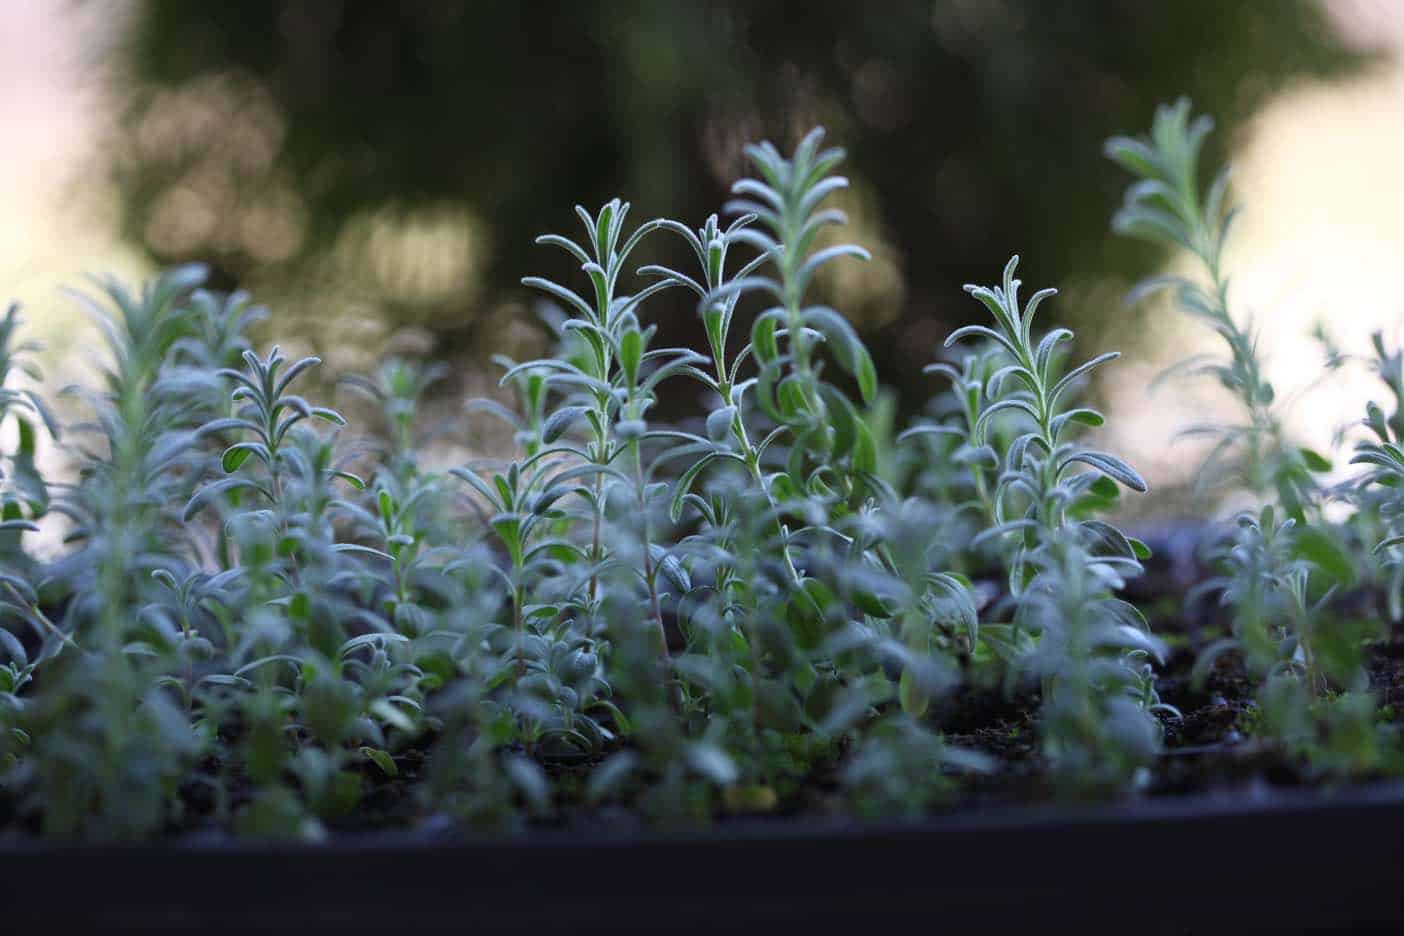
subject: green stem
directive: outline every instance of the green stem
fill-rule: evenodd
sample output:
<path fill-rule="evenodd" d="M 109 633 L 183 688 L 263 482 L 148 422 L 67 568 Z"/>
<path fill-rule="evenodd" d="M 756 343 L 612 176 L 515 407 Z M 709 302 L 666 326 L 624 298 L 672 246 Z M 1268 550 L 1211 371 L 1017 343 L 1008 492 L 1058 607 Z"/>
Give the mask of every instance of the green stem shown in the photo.
<path fill-rule="evenodd" d="M 780 521 L 777 514 L 778 508 L 761 472 L 758 453 L 752 444 L 747 431 L 741 408 L 733 396 L 734 389 L 726 379 L 727 370 L 722 360 L 714 354 L 718 386 L 722 399 L 723 407 L 735 407 L 731 428 L 752 479 L 764 494 L 767 505 L 774 516 L 773 531 L 781 545 L 781 554 L 788 577 L 795 587 L 800 587 L 803 580 L 794 563 L 789 544 L 789 531 Z"/>
<path fill-rule="evenodd" d="M 526 598 L 526 590 L 519 580 L 514 587 L 513 600 L 513 622 L 515 638 L 515 648 L 517 677 L 519 681 L 526 675 L 526 664 L 524 648 L 525 630 L 523 608 Z"/>
<path fill-rule="evenodd" d="M 640 538 L 642 547 L 644 576 L 649 597 L 651 615 L 656 627 L 662 659 L 666 662 L 669 658 L 669 653 L 666 634 L 662 616 L 661 605 L 656 586 L 656 570 L 651 551 L 651 533 L 645 487 L 645 479 L 642 461 L 641 448 L 638 440 L 632 440 L 629 444 L 635 471 L 636 494 L 641 526 Z"/>

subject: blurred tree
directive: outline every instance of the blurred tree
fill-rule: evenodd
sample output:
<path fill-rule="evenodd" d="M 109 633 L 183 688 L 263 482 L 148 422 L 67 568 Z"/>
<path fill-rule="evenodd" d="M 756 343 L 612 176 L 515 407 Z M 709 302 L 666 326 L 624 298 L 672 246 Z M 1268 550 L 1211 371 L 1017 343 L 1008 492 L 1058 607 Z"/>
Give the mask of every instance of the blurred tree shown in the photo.
<path fill-rule="evenodd" d="M 764 135 L 786 145 L 816 121 L 850 150 L 848 208 L 860 230 L 850 233 L 877 248 L 878 263 L 827 284 L 867 334 L 886 380 L 909 389 L 926 386 L 919 369 L 950 322 L 972 314 L 959 285 L 992 278 L 1012 251 L 1023 251 L 1029 281 L 1067 283 L 1100 271 L 1137 272 L 1154 258 L 1107 236 L 1108 219 L 1125 180 L 1099 154 L 1106 135 L 1147 126 L 1156 103 L 1187 93 L 1231 131 L 1293 74 L 1328 74 L 1352 62 L 1317 5 L 1305 0 L 1181 0 L 1175 3 L 1101 0 L 911 0 L 760 3 L 741 0 L 437 0 L 252 0 L 215 4 L 144 0 L 135 7 L 124 51 L 132 93 L 126 136 L 113 161 L 126 201 L 126 229 L 162 262 L 199 258 L 270 295 L 358 297 L 379 313 L 432 326 L 447 350 L 472 346 L 525 272 L 565 275 L 554 252 L 532 246 L 533 235 L 573 225 L 572 204 L 596 205 L 617 193 L 633 201 L 638 219 L 665 213 L 697 224 L 719 207 L 741 166 L 741 145 Z M 692 322 L 680 298 L 675 322 Z"/>

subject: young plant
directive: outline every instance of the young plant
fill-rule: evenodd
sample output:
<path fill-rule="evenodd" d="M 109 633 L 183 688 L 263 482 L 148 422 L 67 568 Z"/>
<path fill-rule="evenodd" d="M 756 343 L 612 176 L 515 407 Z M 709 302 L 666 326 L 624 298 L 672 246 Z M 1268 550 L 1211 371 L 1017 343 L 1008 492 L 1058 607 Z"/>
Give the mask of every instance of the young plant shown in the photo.
<path fill-rule="evenodd" d="M 411 485 L 420 470 L 417 462 L 418 450 L 425 440 L 420 438 L 419 414 L 422 404 L 431 389 L 447 377 L 448 369 L 443 363 L 424 364 L 403 358 L 392 358 L 382 363 L 373 377 L 350 375 L 342 378 L 342 383 L 367 397 L 379 408 L 384 431 L 383 441 L 379 453 L 387 462 L 388 471 L 400 486 Z"/>
<path fill-rule="evenodd" d="M 1071 438 L 1075 425 L 1100 426 L 1104 418 L 1094 409 L 1072 405 L 1068 398 L 1083 376 L 1119 355 L 1109 351 L 1063 373 L 1057 348 L 1074 337 L 1069 329 L 1055 328 L 1036 341 L 1032 326 L 1037 309 L 1055 290 L 1041 290 L 1020 306 L 1015 257 L 1006 265 L 1001 286 L 965 288 L 990 311 L 996 326 L 969 325 L 949 336 L 947 345 L 969 338 L 989 339 L 1004 351 L 1007 363 L 992 374 L 984 389 L 999 398 L 982 411 L 974 426 L 976 444 L 982 444 L 992 420 L 1001 413 L 1015 416 L 1025 425 L 1006 450 L 992 497 L 997 524 L 983 535 L 1011 539 L 1010 586 L 1016 601 L 1015 628 L 1036 636 L 1036 646 L 1018 665 L 1042 680 L 1044 749 L 1060 783 L 1079 789 L 1134 786 L 1158 751 L 1160 736 L 1155 700 L 1147 701 L 1140 664 L 1147 654 L 1161 660 L 1163 650 L 1137 608 L 1114 596 L 1128 576 L 1139 574 L 1147 548 L 1093 514 L 1116 497 L 1118 485 L 1143 493 L 1147 485 L 1131 467 L 1112 454 L 1084 447 Z"/>
<path fill-rule="evenodd" d="M 1358 443 L 1350 463 L 1368 466 L 1368 470 L 1352 483 L 1352 499 L 1357 507 L 1357 523 L 1368 524 L 1367 530 L 1377 538 L 1369 545 L 1387 577 L 1386 592 L 1390 619 L 1397 621 L 1404 617 L 1404 547 L 1404 353 L 1386 350 L 1383 336 L 1377 332 L 1371 337 L 1375 353 L 1373 367 L 1393 397 L 1393 410 L 1389 415 L 1375 402 L 1369 402 L 1363 424 L 1373 436 Z"/>
<path fill-rule="evenodd" d="M 507 568 L 501 572 L 511 606 L 512 658 L 518 680 L 526 677 L 528 666 L 528 620 L 555 618 L 561 613 L 556 605 L 528 603 L 538 579 L 560 573 L 559 553 L 578 554 L 577 548 L 568 542 L 549 536 L 551 524 L 565 516 L 556 504 L 575 489 L 570 482 L 585 473 L 569 474 L 561 469 L 559 459 L 538 455 L 524 462 L 512 462 L 501 472 L 492 474 L 490 480 L 471 467 L 452 468 L 451 474 L 467 483 L 485 502 L 487 523 L 507 556 Z"/>
<path fill-rule="evenodd" d="M 37 344 L 16 340 L 21 321 L 16 304 L 10 306 L 0 321 L 0 428 L 11 422 L 17 429 L 17 449 L 0 456 L 0 661 L 0 737 L 0 773 L 18 764 L 19 753 L 29 742 L 29 734 L 16 723 L 25 703 L 21 693 L 32 681 L 42 659 L 32 659 L 23 637 L 25 628 L 31 631 L 31 644 L 48 645 L 52 654 L 73 643 L 65 634 L 56 644 L 50 639 L 61 633 L 42 611 L 34 584 L 36 565 L 22 548 L 22 534 L 37 531 L 36 521 L 46 513 L 49 501 L 48 487 L 34 462 L 41 427 L 57 440 L 58 426 L 45 401 L 35 390 L 10 387 L 12 374 L 18 372 L 39 383 L 43 375 L 28 357 L 39 350 Z"/>
<path fill-rule="evenodd" d="M 637 420 L 623 418 L 618 392 L 623 376 L 624 333 L 629 330 L 638 336 L 635 308 L 650 295 L 667 287 L 665 283 L 653 283 L 631 296 L 620 295 L 619 285 L 629 257 L 645 235 L 659 226 L 657 220 L 643 224 L 626 238 L 624 228 L 630 205 L 615 199 L 603 206 L 595 217 L 579 205 L 575 209 L 586 229 L 585 247 L 561 235 L 542 235 L 536 242 L 560 247 L 579 262 L 591 285 L 593 302 L 568 288 L 541 277 L 525 277 L 523 284 L 542 291 L 562 302 L 574 317 L 562 327 L 579 337 L 578 352 L 568 360 L 531 361 L 517 366 L 502 377 L 504 385 L 522 371 L 546 371 L 548 382 L 580 394 L 580 408 L 563 410 L 552 431 L 563 433 L 574 419 L 584 417 L 590 430 L 585 459 L 597 469 L 590 495 L 590 565 L 598 568 L 606 559 L 600 534 L 605 521 L 605 481 L 613 462 L 624 450 L 636 454 Z M 592 603 L 599 598 L 597 573 L 591 577 L 588 599 Z M 643 362 L 641 355 L 629 357 L 635 368 Z M 625 421 L 625 438 L 620 438 L 617 424 Z M 637 337 L 629 339 L 632 348 Z"/>
<path fill-rule="evenodd" d="M 43 374 L 30 358 L 41 349 L 36 343 L 16 340 L 21 323 L 18 306 L 11 304 L 0 321 L 0 428 L 10 423 L 16 428 L 17 448 L 0 459 L 0 483 L 3 487 L 0 497 L 0 560 L 8 564 L 25 563 L 25 556 L 19 545 L 20 534 L 34 530 L 34 523 L 48 510 L 49 490 L 34 463 L 41 431 L 56 440 L 60 434 L 57 421 L 44 399 L 35 389 L 11 387 L 13 374 L 21 374 L 36 383 L 43 383 Z"/>
<path fill-rule="evenodd" d="M 1361 692 L 1360 630 L 1325 613 L 1334 588 L 1354 584 L 1356 564 L 1322 513 L 1323 490 L 1313 474 L 1330 470 L 1330 460 L 1315 452 L 1288 443 L 1275 405 L 1276 393 L 1264 373 L 1251 323 L 1240 325 L 1230 310 L 1228 277 L 1223 268 L 1223 252 L 1236 208 L 1228 207 L 1228 168 L 1223 169 L 1201 196 L 1198 158 L 1213 121 L 1204 116 L 1191 120 L 1188 100 L 1158 109 L 1149 138 L 1114 137 L 1106 144 L 1107 155 L 1138 178 L 1112 223 L 1122 233 L 1185 250 L 1198 261 L 1204 281 L 1173 275 L 1151 279 L 1137 288 L 1135 296 L 1170 287 L 1183 310 L 1209 323 L 1228 346 L 1228 360 L 1192 358 L 1178 366 L 1187 373 L 1212 375 L 1237 398 L 1246 416 L 1242 423 L 1201 429 L 1218 438 L 1201 474 L 1208 482 L 1240 487 L 1268 506 L 1260 512 L 1243 516 L 1226 556 L 1229 568 L 1223 597 L 1236 608 L 1235 637 L 1206 647 L 1199 669 L 1202 679 L 1223 649 L 1238 648 L 1263 683 L 1261 699 L 1280 742 L 1300 750 L 1305 729 L 1287 727 L 1311 721 L 1309 714 L 1293 719 L 1278 716 L 1286 709 L 1305 714 L 1334 686 L 1320 662 L 1335 657 L 1338 665 L 1331 667 L 1335 688 Z"/>
<path fill-rule="evenodd" d="M 195 465 L 190 450 L 198 397 L 212 375 L 193 375 L 171 366 L 174 343 L 190 333 L 189 293 L 203 279 L 203 270 L 192 266 L 167 273 L 135 296 L 113 281 L 102 282 L 106 305 L 82 295 L 107 339 L 108 360 L 103 364 L 104 392 L 87 396 L 95 420 L 77 430 L 98 443 L 77 449 L 82 482 L 59 490 L 52 507 L 73 521 L 69 538 L 80 546 L 48 569 L 49 586 L 63 593 L 63 615 L 43 638 L 51 646 L 65 644 L 71 650 L 53 658 L 43 675 L 45 689 L 25 710 L 22 728 L 30 739 L 10 782 L 33 794 L 29 805 L 39 810 L 46 833 L 64 838 L 82 834 L 126 839 L 148 835 L 181 812 L 176 791 L 203 745 L 184 714 L 162 685 L 202 655 L 202 644 L 144 610 L 162 587 L 154 576 L 185 569 L 181 547 L 186 541 L 173 502 Z M 36 601 L 30 602 L 38 620 L 47 622 Z"/>
<path fill-rule="evenodd" d="M 1196 427 L 1191 433 L 1207 435 L 1217 440 L 1201 471 L 1201 483 L 1209 488 L 1243 487 L 1260 502 L 1271 493 L 1288 515 L 1302 521 L 1318 501 L 1320 490 L 1313 474 L 1331 467 L 1320 454 L 1288 444 L 1276 407 L 1277 395 L 1264 370 L 1253 321 L 1239 322 L 1231 310 L 1229 277 L 1222 261 L 1237 208 L 1229 204 L 1229 167 L 1222 169 L 1206 189 L 1200 184 L 1200 158 L 1203 144 L 1214 123 L 1205 115 L 1191 120 L 1191 102 L 1181 98 L 1175 105 L 1158 108 L 1150 135 L 1142 138 L 1114 137 L 1106 142 L 1105 153 L 1139 180 L 1126 191 L 1124 203 L 1112 220 L 1117 232 L 1187 252 L 1199 265 L 1200 279 L 1171 274 L 1150 279 L 1138 285 L 1129 298 L 1132 303 L 1162 290 L 1170 290 L 1181 310 L 1212 328 L 1226 344 L 1227 357 L 1197 356 L 1176 364 L 1174 372 L 1190 376 L 1212 376 L 1236 398 L 1243 411 L 1242 422 Z"/>
<path fill-rule="evenodd" d="M 749 350 L 757 365 L 755 396 L 763 413 L 785 429 L 790 445 L 782 489 L 774 491 L 780 501 L 810 493 L 843 501 L 869 492 L 875 484 L 876 456 L 872 435 L 847 393 L 822 377 L 822 364 L 815 352 L 822 340 L 836 362 L 854 381 L 864 404 L 871 404 L 877 394 L 877 376 L 870 354 L 846 319 L 831 307 L 807 304 L 806 295 L 819 269 L 841 257 L 869 258 L 866 249 L 848 243 L 814 249 L 816 238 L 827 226 L 845 223 L 843 212 L 819 207 L 829 195 L 846 187 L 848 180 L 831 172 L 845 157 L 840 148 L 820 149 L 825 133 L 816 127 L 801 142 L 789 159 L 768 143 L 747 147 L 747 154 L 760 177 L 740 180 L 732 188 L 739 197 L 728 204 L 728 210 L 758 219 L 760 227 L 745 226 L 735 230 L 730 239 L 757 247 L 773 274 L 735 278 L 703 301 L 704 308 L 734 292 L 759 294 L 776 303 L 754 319 Z"/>
<path fill-rule="evenodd" d="M 921 473 L 916 480 L 921 489 L 930 496 L 969 512 L 973 523 L 988 525 L 995 523 L 992 495 L 1002 447 L 989 438 L 977 445 L 977 426 L 984 426 L 983 413 L 993 401 L 985 391 L 1003 361 L 1003 349 L 995 343 L 988 344 L 962 355 L 958 362 L 940 361 L 926 366 L 923 373 L 940 375 L 950 382 L 949 392 L 936 397 L 935 402 L 944 406 L 934 414 L 935 419 L 912 426 L 899 435 L 897 441 L 915 454 Z"/>
<path fill-rule="evenodd" d="M 660 277 L 661 282 L 689 289 L 699 301 L 710 354 L 710 373 L 700 366 L 686 366 L 681 370 L 715 394 L 718 402 L 706 420 L 707 438 L 682 434 L 685 445 L 673 452 L 673 457 L 692 457 L 673 487 L 670 512 L 672 520 L 677 523 L 699 477 L 713 464 L 735 463 L 755 487 L 765 493 L 770 509 L 775 507 L 763 466 L 766 452 L 786 431 L 778 426 L 756 441 L 750 437 L 747 394 L 756 387 L 756 377 L 744 378 L 741 370 L 754 351 L 749 344 L 730 357 L 727 349 L 744 280 L 769 259 L 767 253 L 757 255 L 728 277 L 726 266 L 730 248 L 756 216 L 743 214 L 723 231 L 715 214 L 696 233 L 678 222 L 663 220 L 659 227 L 681 235 L 699 262 L 699 278 L 662 266 L 645 266 L 639 273 Z M 781 550 L 792 567 L 788 545 Z M 776 535 L 783 539 L 785 532 L 777 526 Z M 791 579 L 798 581 L 798 573 L 792 570 Z"/>
<path fill-rule="evenodd" d="M 1347 774 L 1381 769 L 1398 762 L 1397 745 L 1376 722 L 1377 697 L 1370 689 L 1363 651 L 1366 643 L 1384 636 L 1380 622 L 1346 615 L 1332 607 L 1333 590 L 1317 596 L 1308 589 L 1317 566 L 1301 556 L 1294 538 L 1296 519 L 1278 517 L 1270 505 L 1255 516 L 1248 513 L 1239 516 L 1237 535 L 1221 557 L 1228 572 L 1215 583 L 1223 589 L 1223 601 L 1234 608 L 1233 636 L 1208 645 L 1196 662 L 1196 676 L 1203 680 L 1221 652 L 1239 650 L 1251 674 L 1260 684 L 1257 696 L 1260 732 L 1294 754 L 1304 755 L 1313 767 L 1323 771 Z"/>

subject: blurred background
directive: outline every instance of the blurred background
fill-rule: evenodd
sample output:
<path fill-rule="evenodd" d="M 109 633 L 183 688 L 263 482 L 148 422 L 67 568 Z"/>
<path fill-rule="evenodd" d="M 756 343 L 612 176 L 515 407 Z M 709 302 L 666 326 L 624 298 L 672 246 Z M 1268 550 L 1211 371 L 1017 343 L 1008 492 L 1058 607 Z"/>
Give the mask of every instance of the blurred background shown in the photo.
<path fill-rule="evenodd" d="M 980 317 L 961 284 L 994 281 L 1009 253 L 1020 252 L 1025 283 L 1062 288 L 1054 315 L 1079 329 L 1081 353 L 1116 346 L 1128 353 L 1095 391 L 1111 408 L 1108 445 L 1122 449 L 1155 486 L 1174 488 L 1195 460 L 1192 446 L 1170 443 L 1174 430 L 1220 405 L 1209 389 L 1176 384 L 1151 392 L 1151 378 L 1169 362 L 1213 342 L 1168 308 L 1127 309 L 1120 300 L 1131 280 L 1172 259 L 1109 234 L 1109 220 L 1127 180 L 1100 153 L 1108 134 L 1146 131 L 1156 104 L 1186 94 L 1218 121 L 1209 158 L 1234 158 L 1237 198 L 1246 205 L 1230 258 L 1238 310 L 1255 316 L 1280 394 L 1307 387 L 1324 366 L 1309 331 L 1323 321 L 1343 350 L 1364 354 L 1373 328 L 1396 332 L 1401 316 L 1393 274 L 1404 251 L 1404 188 L 1398 168 L 1404 133 L 1404 5 L 1386 0 L 1191 0 L 1154 4 L 1131 0 L 886 0 L 882 3 L 647 0 L 422 0 L 253 0 L 216 4 L 161 0 L 5 0 L 0 7 L 0 299 L 19 299 L 48 352 L 53 385 L 84 379 L 94 338 L 60 288 L 94 271 L 137 277 L 174 261 L 205 260 L 220 287 L 244 286 L 275 311 L 268 338 L 325 356 L 332 371 L 366 369 L 387 351 L 441 355 L 455 364 L 444 407 L 496 384 L 486 357 L 499 350 L 520 358 L 545 347 L 532 297 L 516 283 L 523 274 L 573 276 L 556 252 L 531 244 L 539 232 L 574 232 L 573 204 L 628 198 L 637 221 L 664 214 L 699 226 L 743 168 L 742 145 L 766 137 L 787 148 L 816 123 L 850 151 L 849 237 L 874 249 L 872 264 L 837 264 L 819 288 L 860 327 L 905 415 L 915 413 L 936 386 L 920 373 L 952 326 Z M 1304 441 L 1324 449 L 1374 389 L 1361 372 L 1296 399 L 1289 422 Z M 701 331 L 688 301 L 664 296 L 650 312 L 675 341 L 695 341 Z M 688 262 L 667 241 L 637 259 Z"/>

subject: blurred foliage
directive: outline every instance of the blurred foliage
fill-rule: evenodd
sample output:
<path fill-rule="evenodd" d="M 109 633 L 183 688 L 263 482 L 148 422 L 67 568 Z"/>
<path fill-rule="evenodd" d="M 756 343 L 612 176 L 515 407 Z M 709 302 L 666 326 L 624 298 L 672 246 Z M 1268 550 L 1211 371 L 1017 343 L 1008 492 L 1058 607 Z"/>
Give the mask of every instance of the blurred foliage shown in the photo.
<path fill-rule="evenodd" d="M 124 50 L 133 95 L 114 169 L 126 196 L 125 229 L 163 263 L 199 259 L 270 296 L 356 298 L 372 313 L 431 327 L 447 353 L 489 344 L 523 273 L 569 275 L 563 261 L 531 243 L 534 234 L 568 223 L 571 205 L 626 196 L 640 218 L 670 210 L 697 223 L 719 207 L 741 164 L 742 141 L 767 135 L 786 147 L 815 122 L 848 146 L 854 186 L 844 203 L 859 238 L 878 247 L 874 263 L 821 284 L 861 327 L 882 370 L 908 391 L 926 385 L 920 367 L 950 324 L 969 316 L 958 285 L 1021 249 L 1037 258 L 1033 279 L 1076 284 L 1098 273 L 1143 273 L 1156 255 L 1105 236 L 1120 181 L 1107 170 L 1095 143 L 1119 128 L 1144 124 L 1157 101 L 1185 93 L 1226 125 L 1217 146 L 1291 75 L 1331 75 L 1354 62 L 1317 6 L 1303 0 L 1187 0 L 1173 4 L 1072 0 L 1051 4 L 1027 0 L 891 0 L 879 6 L 829 0 L 804 3 L 500 0 L 386 3 L 375 0 L 246 0 L 226 5 L 144 0 L 134 8 Z M 673 339 L 695 340 L 702 329 L 681 299 Z M 1088 311 L 1063 310 L 1099 340 Z M 306 320 L 324 326 L 331 307 L 308 307 Z"/>

